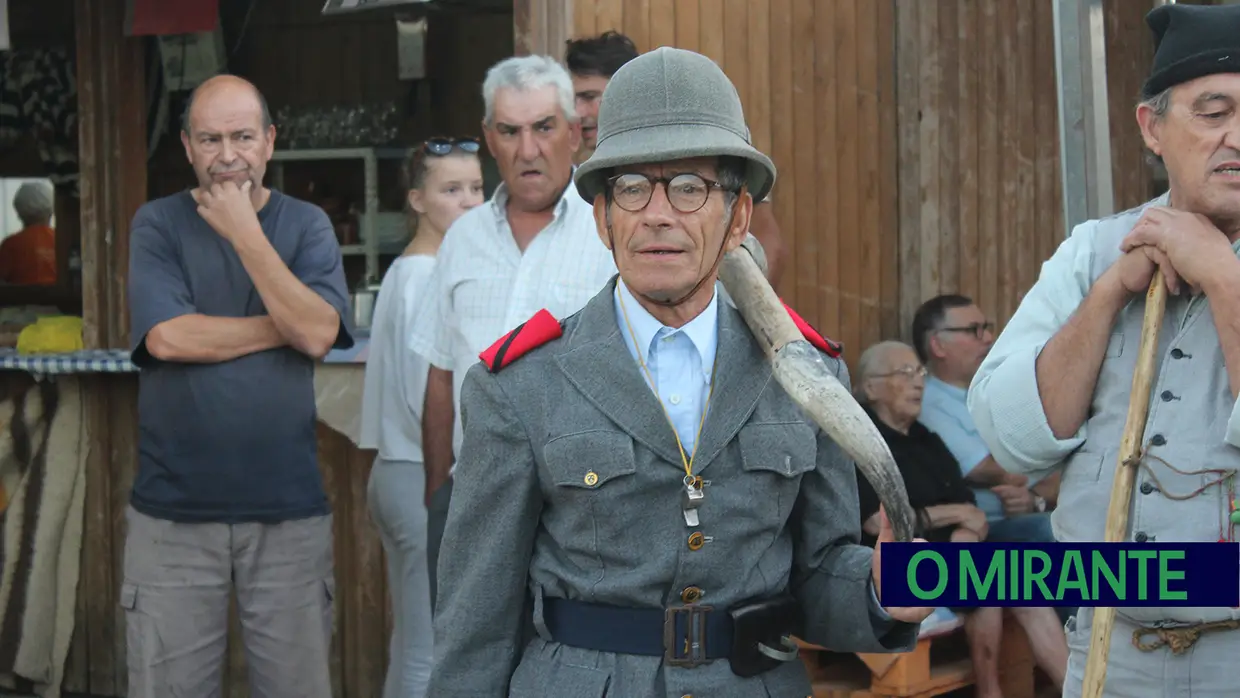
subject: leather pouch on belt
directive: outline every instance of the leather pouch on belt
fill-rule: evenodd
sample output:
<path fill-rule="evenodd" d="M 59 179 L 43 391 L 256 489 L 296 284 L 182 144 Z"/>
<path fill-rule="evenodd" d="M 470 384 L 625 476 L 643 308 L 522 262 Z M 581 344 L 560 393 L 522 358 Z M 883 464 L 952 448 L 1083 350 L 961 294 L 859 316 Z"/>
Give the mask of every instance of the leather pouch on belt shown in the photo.
<path fill-rule="evenodd" d="M 729 661 L 733 673 L 742 677 L 751 677 L 770 670 L 785 662 L 795 660 L 797 656 L 797 646 L 791 637 L 802 633 L 803 617 L 799 602 L 789 594 L 749 604 L 739 605 L 729 610 L 733 625 L 733 645 Z"/>

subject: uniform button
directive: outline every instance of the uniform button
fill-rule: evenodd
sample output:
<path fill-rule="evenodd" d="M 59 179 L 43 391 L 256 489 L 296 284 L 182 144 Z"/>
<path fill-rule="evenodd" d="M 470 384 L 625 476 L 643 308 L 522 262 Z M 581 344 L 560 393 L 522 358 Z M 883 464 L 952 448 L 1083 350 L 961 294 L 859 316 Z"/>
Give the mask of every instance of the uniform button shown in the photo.
<path fill-rule="evenodd" d="M 669 399 L 672 405 L 678 405 L 681 401 L 681 397 L 677 394 L 672 394 Z"/>
<path fill-rule="evenodd" d="M 701 549 L 704 544 L 704 535 L 700 532 L 695 532 L 688 537 L 688 545 L 689 549 L 695 551 Z"/>
<path fill-rule="evenodd" d="M 1154 485 L 1149 482 L 1143 482 L 1140 488 L 1141 493 L 1147 495 L 1152 493 L 1155 489 Z"/>
<path fill-rule="evenodd" d="M 1169 390 L 1164 390 L 1160 396 L 1164 402 L 1168 402 L 1174 399 L 1174 394 Z"/>
<path fill-rule="evenodd" d="M 1175 348 L 1170 352 L 1170 356 L 1174 359 L 1181 359 L 1184 355 L 1181 349 Z"/>
<path fill-rule="evenodd" d="M 1166 441 L 1165 437 L 1161 434 L 1155 434 L 1151 439 L 1151 444 L 1155 446 L 1161 446 L 1165 445 Z"/>
<path fill-rule="evenodd" d="M 695 603 L 702 598 L 702 591 L 697 587 L 691 586 L 684 589 L 681 596 L 683 602 L 689 604 Z"/>
<path fill-rule="evenodd" d="M 592 487 L 598 483 L 598 477 L 596 473 L 590 470 L 584 477 L 584 483 L 588 486 Z"/>
<path fill-rule="evenodd" d="M 1137 532 L 1134 537 L 1135 542 L 1142 543 L 1147 542 L 1148 538 L 1147 534 L 1143 532 Z"/>

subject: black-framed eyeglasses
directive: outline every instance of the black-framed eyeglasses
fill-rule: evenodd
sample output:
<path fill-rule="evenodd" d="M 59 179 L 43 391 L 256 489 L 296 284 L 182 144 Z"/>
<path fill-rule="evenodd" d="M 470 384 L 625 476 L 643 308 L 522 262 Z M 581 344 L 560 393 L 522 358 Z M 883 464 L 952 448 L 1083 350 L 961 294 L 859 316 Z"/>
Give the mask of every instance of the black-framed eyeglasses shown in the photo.
<path fill-rule="evenodd" d="M 965 326 L 940 328 L 935 331 L 942 332 L 960 332 L 973 334 L 978 339 L 983 339 L 985 333 L 990 332 L 993 334 L 995 326 L 993 322 L 987 321 L 986 322 L 974 323 Z"/>
<path fill-rule="evenodd" d="M 668 200 L 675 209 L 683 213 L 694 213 L 703 207 L 708 200 L 711 190 L 724 188 L 719 182 L 707 179 L 694 173 L 684 173 L 676 174 L 671 177 L 654 177 L 640 173 L 627 173 L 614 176 L 607 180 L 613 201 L 622 209 L 629 212 L 640 212 L 649 204 L 656 186 L 659 182 L 664 185 Z"/>
<path fill-rule="evenodd" d="M 421 146 L 424 152 L 438 156 L 445 156 L 451 153 L 453 149 L 457 148 L 467 153 L 477 153 L 480 148 L 479 140 L 468 137 L 439 137 L 428 138 Z"/>
<path fill-rule="evenodd" d="M 920 366 L 904 366 L 898 369 L 886 373 L 874 374 L 875 378 L 887 377 L 899 375 L 903 377 L 911 379 L 917 377 L 925 378 L 928 374 L 927 367 L 919 365 Z"/>

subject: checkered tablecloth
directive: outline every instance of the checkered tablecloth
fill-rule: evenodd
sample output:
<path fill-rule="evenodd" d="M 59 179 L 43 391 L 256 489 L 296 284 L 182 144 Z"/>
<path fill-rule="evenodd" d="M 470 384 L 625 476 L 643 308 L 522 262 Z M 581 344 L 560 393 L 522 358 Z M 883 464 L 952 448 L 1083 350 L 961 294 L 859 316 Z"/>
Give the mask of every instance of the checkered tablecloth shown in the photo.
<path fill-rule="evenodd" d="M 69 353 L 55 354 L 27 355 L 18 354 L 15 349 L 0 349 L 0 370 L 19 370 L 42 374 L 120 373 L 137 372 L 138 368 L 132 364 L 128 350 L 88 350 Z"/>

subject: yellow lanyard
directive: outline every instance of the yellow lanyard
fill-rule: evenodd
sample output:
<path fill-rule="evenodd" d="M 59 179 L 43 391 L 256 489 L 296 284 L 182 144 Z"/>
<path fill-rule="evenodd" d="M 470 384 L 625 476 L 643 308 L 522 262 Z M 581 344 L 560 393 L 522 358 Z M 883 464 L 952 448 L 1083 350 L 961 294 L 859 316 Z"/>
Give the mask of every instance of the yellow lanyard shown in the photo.
<path fill-rule="evenodd" d="M 629 334 L 633 341 L 639 363 L 647 377 L 668 422 L 679 449 L 686 475 L 686 483 L 693 480 L 692 468 L 693 460 L 700 444 L 700 435 L 709 406 L 715 382 L 715 369 L 719 361 L 713 362 L 710 386 L 696 433 L 693 453 L 687 456 L 684 447 L 674 423 L 659 395 L 657 386 L 643 359 L 644 350 L 640 345 L 631 325 L 622 293 L 618 292 L 621 308 Z"/>

